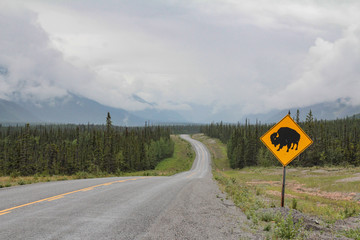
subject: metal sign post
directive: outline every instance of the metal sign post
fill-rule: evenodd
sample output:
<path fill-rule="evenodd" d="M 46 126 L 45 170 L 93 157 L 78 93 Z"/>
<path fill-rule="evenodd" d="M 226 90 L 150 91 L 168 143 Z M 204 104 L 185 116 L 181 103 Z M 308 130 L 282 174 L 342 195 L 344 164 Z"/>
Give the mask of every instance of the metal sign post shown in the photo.
<path fill-rule="evenodd" d="M 295 158 L 308 147 L 314 142 L 308 137 L 308 136 L 300 127 L 290 116 L 291 115 L 286 115 L 281 121 L 276 124 L 267 132 L 260 138 L 267 148 L 273 153 L 283 166 L 283 178 L 281 198 L 281 207 L 284 207 L 285 183 L 286 171 L 286 166 Z"/>
<path fill-rule="evenodd" d="M 281 207 L 284 207 L 284 203 L 285 189 L 285 184 L 286 170 L 286 166 L 283 166 L 283 180 L 282 187 L 281 202 Z"/>

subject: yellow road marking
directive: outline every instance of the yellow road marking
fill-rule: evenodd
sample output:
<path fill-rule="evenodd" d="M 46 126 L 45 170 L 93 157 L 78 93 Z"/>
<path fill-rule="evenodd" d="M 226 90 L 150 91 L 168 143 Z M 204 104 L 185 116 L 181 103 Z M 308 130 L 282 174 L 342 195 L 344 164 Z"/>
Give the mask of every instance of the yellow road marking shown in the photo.
<path fill-rule="evenodd" d="M 50 199 L 46 200 L 48 201 L 50 201 L 48 202 L 52 201 L 63 198 L 65 196 L 57 196 L 59 197 L 54 197 Z"/>
<path fill-rule="evenodd" d="M 198 172 L 199 171 L 195 171 L 195 172 L 186 177 L 187 178 L 189 178 Z"/>
<path fill-rule="evenodd" d="M 103 186 L 107 186 L 113 184 L 115 182 L 111 182 L 103 184 Z"/>
<path fill-rule="evenodd" d="M 93 187 L 90 187 L 80 190 L 84 192 L 85 191 L 93 190 L 95 188 Z"/>
<path fill-rule="evenodd" d="M 138 177 L 140 178 L 136 178 L 121 180 L 115 181 L 97 185 L 69 192 L 47 198 L 42 199 L 32 202 L 16 206 L 6 209 L 0 211 L 0 216 L 11 212 L 11 210 L 12 210 L 35 204 L 38 203 L 46 201 L 52 201 L 63 198 L 64 196 L 82 191 L 83 192 L 87 191 L 92 190 L 97 187 L 110 185 L 114 183 L 119 183 L 128 181 L 133 180 L 135 180 L 148 178 L 150 177 Z"/>

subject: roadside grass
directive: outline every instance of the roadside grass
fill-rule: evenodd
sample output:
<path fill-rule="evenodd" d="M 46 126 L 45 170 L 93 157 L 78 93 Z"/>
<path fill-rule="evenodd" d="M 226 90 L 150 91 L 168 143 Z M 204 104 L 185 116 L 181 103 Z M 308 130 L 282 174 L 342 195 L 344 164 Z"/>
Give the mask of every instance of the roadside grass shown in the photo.
<path fill-rule="evenodd" d="M 312 216 L 317 216 L 327 224 L 331 224 L 338 220 L 344 219 L 354 216 L 359 216 L 360 210 L 360 167 L 326 167 L 298 168 L 287 166 L 285 197 L 285 206 L 291 209 L 295 209 L 305 214 Z M 279 224 L 285 219 L 268 214 L 261 213 L 261 209 L 266 209 L 280 207 L 281 190 L 282 180 L 282 166 L 276 167 L 249 167 L 238 170 L 234 170 L 224 166 L 228 166 L 228 160 L 226 156 L 226 146 L 217 140 L 208 137 L 201 134 L 195 134 L 194 138 L 203 142 L 209 149 L 213 158 L 213 173 L 214 179 L 218 181 L 220 189 L 232 198 L 235 205 L 239 207 L 254 224 L 269 234 L 275 239 L 282 238 L 283 230 L 279 230 L 280 226 L 285 227 L 285 223 Z M 359 236 L 359 228 L 355 231 L 346 233 L 356 236 Z"/>
<path fill-rule="evenodd" d="M 119 172 L 115 174 L 111 174 L 101 173 L 96 174 L 85 172 L 78 172 L 73 175 L 53 175 L 51 176 L 47 174 L 36 174 L 33 176 L 19 176 L 15 175 L 9 176 L 0 176 L 0 188 L 36 183 L 41 182 L 60 181 L 67 180 L 82 179 L 93 178 L 108 177 L 131 176 L 168 176 L 173 175 L 180 172 L 190 170 L 193 162 L 195 158 L 195 153 L 192 148 L 190 143 L 187 142 L 176 135 L 172 135 L 171 137 L 175 144 L 173 157 L 165 159 L 156 166 L 154 170 L 150 170 L 131 172 Z"/>
<path fill-rule="evenodd" d="M 170 176 L 180 172 L 187 171 L 191 169 L 193 162 L 195 158 L 195 153 L 190 143 L 182 139 L 177 135 L 170 135 L 175 144 L 174 147 L 174 153 L 172 157 L 165 159 L 158 163 L 154 170 L 139 171 L 137 172 L 121 173 L 120 176 Z"/>
<path fill-rule="evenodd" d="M 351 229 L 349 230 L 344 232 L 344 234 L 346 237 L 358 240 L 360 240 L 360 227 L 355 229 Z"/>
<path fill-rule="evenodd" d="M 173 136 L 173 141 L 175 142 L 175 146 L 174 153 L 173 157 L 166 159 L 162 161 L 156 166 L 155 171 L 157 171 L 163 174 L 164 175 L 172 175 L 181 172 L 190 170 L 194 161 L 195 157 L 195 153 L 190 143 L 182 139 L 178 136 Z"/>
<path fill-rule="evenodd" d="M 227 149 L 225 144 L 222 144 L 220 140 L 211 138 L 208 137 L 203 134 L 196 134 L 191 136 L 193 137 L 193 138 L 204 143 L 207 147 L 211 153 L 213 169 L 218 169 L 223 171 L 227 171 L 231 170 L 229 161 L 227 159 Z"/>

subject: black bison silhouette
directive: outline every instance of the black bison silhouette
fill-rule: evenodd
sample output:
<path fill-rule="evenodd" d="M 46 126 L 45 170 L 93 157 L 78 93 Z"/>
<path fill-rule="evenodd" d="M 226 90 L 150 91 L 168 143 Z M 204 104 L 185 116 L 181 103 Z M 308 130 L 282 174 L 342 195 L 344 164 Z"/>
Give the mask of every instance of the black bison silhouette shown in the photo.
<path fill-rule="evenodd" d="M 296 149 L 294 150 L 298 150 L 298 143 L 300 139 L 300 134 L 293 129 L 286 127 L 282 127 L 276 132 L 275 132 L 270 136 L 271 142 L 275 147 L 279 144 L 280 144 L 279 149 L 276 151 L 280 151 L 286 144 L 287 148 L 287 152 L 289 152 L 289 150 L 292 144 L 292 148 L 290 149 L 294 149 L 295 144 L 296 145 Z"/>

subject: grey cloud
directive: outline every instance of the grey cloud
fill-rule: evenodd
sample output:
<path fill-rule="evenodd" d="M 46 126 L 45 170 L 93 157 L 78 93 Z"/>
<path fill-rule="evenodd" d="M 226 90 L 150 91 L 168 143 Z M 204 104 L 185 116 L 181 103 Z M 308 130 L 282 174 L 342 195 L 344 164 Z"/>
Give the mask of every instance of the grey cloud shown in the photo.
<path fill-rule="evenodd" d="M 91 79 L 91 75 L 84 71 L 76 68 L 63 60 L 63 55 L 52 47 L 47 33 L 41 27 L 37 21 L 37 14 L 25 8 L 15 8 L 2 6 L 0 13 L 0 28 L 2 32 L 0 39 L 0 62 L 2 74 L 0 76 L 0 96 L 3 98 L 22 101 L 32 100 L 33 101 L 46 101 L 58 97 L 63 97 L 67 95 L 69 90 L 76 92 L 79 88 L 74 81 L 75 79 L 80 80 L 86 78 Z"/>
<path fill-rule="evenodd" d="M 272 99 L 272 103 L 276 102 L 280 103 L 278 107 L 302 106 L 329 101 L 333 101 L 340 98 L 350 98 L 353 105 L 360 105 L 360 98 L 358 92 L 360 88 L 360 72 L 359 68 L 360 62 L 360 25 L 356 26 L 354 25 L 345 30 L 343 36 L 334 42 L 330 42 L 320 38 L 316 40 L 314 45 L 309 50 L 308 55 L 303 64 L 302 73 L 298 79 L 289 84 Z"/>
<path fill-rule="evenodd" d="M 140 110 L 149 105 L 143 101 L 151 103 L 162 109 L 181 109 L 188 113 L 191 106 L 195 112 L 199 106 L 204 106 L 210 116 L 220 115 L 229 121 L 235 121 L 245 114 L 263 112 L 275 108 L 286 108 L 349 97 L 355 105 L 360 102 L 354 89 L 359 89 L 358 80 L 359 74 L 355 66 L 359 65 L 358 53 L 359 33 L 349 25 L 358 22 L 359 3 L 355 1 L 338 2 L 334 1 L 219 1 L 114 1 L 20 1 L 33 11 L 6 13 L 0 10 L 0 26 L 6 30 L 6 36 L 0 36 L 0 50 L 6 54 L 0 56 L 0 65 L 9 68 L 8 76 L 0 75 L 0 97 L 22 96 L 26 98 L 35 97 L 41 99 L 66 95 L 69 90 L 107 105 L 133 110 Z M 144 100 L 140 102 L 134 95 Z"/>

